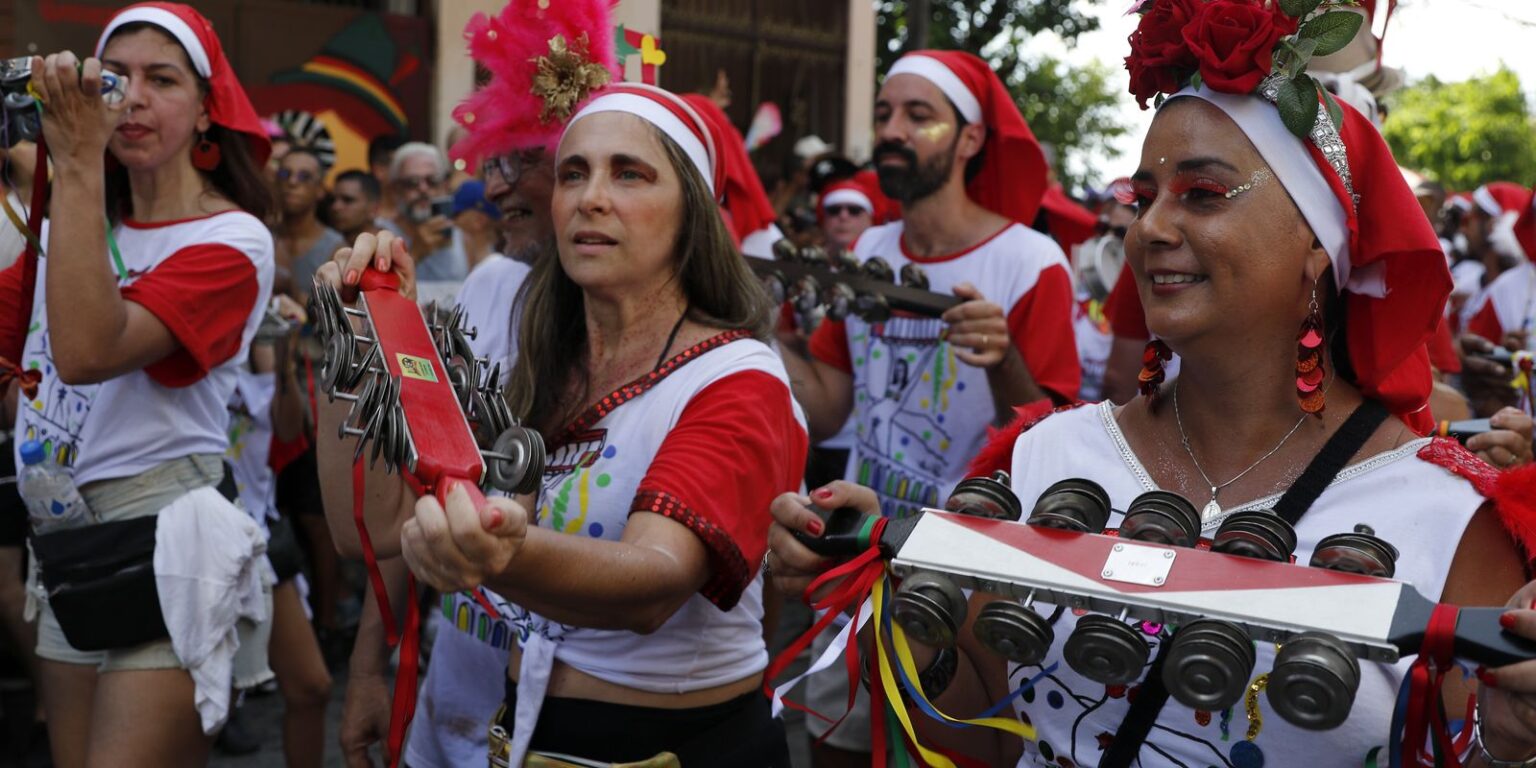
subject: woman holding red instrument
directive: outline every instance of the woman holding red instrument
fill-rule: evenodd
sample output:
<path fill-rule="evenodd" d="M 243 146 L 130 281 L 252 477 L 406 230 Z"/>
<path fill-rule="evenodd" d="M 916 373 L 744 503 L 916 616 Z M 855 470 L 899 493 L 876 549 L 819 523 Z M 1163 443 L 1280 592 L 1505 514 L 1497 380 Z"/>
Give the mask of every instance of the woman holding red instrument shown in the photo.
<path fill-rule="evenodd" d="M 1509 607 L 1499 622 L 1508 631 L 1536 639 L 1535 583 L 1527 584 L 1532 540 L 1515 541 L 1532 520 L 1526 477 L 1496 472 L 1452 441 L 1426 438 L 1432 377 L 1424 346 L 1441 318 L 1451 283 L 1437 240 L 1374 125 L 1346 104 L 1333 109 L 1309 79 L 1292 80 L 1306 62 L 1285 42 L 1302 24 L 1277 5 L 1226 0 L 1146 2 L 1128 61 L 1134 95 L 1160 101 L 1133 179 L 1135 218 L 1126 236 L 1127 257 L 1155 340 L 1147 348 L 1140 396 L 1120 408 L 1107 403 L 1050 415 L 997 444 L 997 455 L 1026 511 L 1056 481 L 1081 476 L 1102 485 L 1116 511 L 1150 489 L 1176 491 L 1199 508 L 1205 537 L 1235 512 L 1279 516 L 1294 524 L 1297 561 L 1306 563 L 1323 538 L 1364 524 L 1400 550 L 1395 575 L 1432 600 L 1455 605 Z M 1392 720 L 1413 656 L 1394 664 L 1361 661 L 1358 692 L 1342 726 L 1310 732 L 1279 718 L 1257 690 L 1224 712 L 1199 712 L 1172 700 L 1156 704 L 1162 679 L 1156 662 L 1124 686 L 1094 682 L 1060 660 L 1076 626 L 1106 620 L 1158 650 L 1177 628 L 1039 605 L 1032 609 L 1054 625 L 1054 642 L 1040 664 L 1012 664 L 980 645 L 969 626 L 958 630 L 955 650 L 917 649 L 915 659 L 934 705 L 954 717 L 974 717 L 1039 672 L 1043 677 L 1011 707 L 1038 732 L 1035 740 L 921 722 L 925 737 L 996 765 L 1384 765 L 1400 743 L 1406 765 L 1428 746 L 1424 733 L 1400 735 Z M 1455 743 L 1471 766 L 1536 765 L 1536 661 L 1448 676 L 1442 695 L 1449 720 L 1461 721 L 1472 695 L 1478 704 Z M 878 510 L 870 492 L 838 483 L 804 497 L 778 500 L 768 562 L 781 588 L 794 593 L 827 565 L 788 534 L 816 520 L 804 502 Z M 1319 53 L 1342 42 L 1318 38 L 1320 29 L 1353 30 L 1359 18 L 1324 5 L 1308 23 Z M 1259 642 L 1255 674 L 1274 667 L 1275 645 Z M 1162 382 L 1170 349 L 1183 360 L 1177 381 Z M 968 616 L 997 598 L 977 593 Z M 1258 597 L 1233 586 L 1233 602 Z"/>
<path fill-rule="evenodd" d="M 614 762 L 645 761 L 671 752 L 687 766 L 787 766 L 783 732 L 758 690 L 766 663 L 759 572 L 771 498 L 798 485 L 808 439 L 781 365 L 767 345 L 769 301 L 733 246 L 715 201 L 722 180 L 715 141 L 705 120 L 673 94 L 646 86 L 618 85 L 601 92 L 571 117 L 555 157 L 554 219 L 557 253 L 537 261 L 528 280 L 515 369 L 507 393 L 514 414 L 544 435 L 550 455 L 538 496 L 495 500 L 479 511 L 458 491 L 444 508 L 431 498 L 412 501 L 395 480 L 368 479 L 370 535 L 384 557 L 399 549 L 417 577 L 444 592 L 485 587 L 499 597 L 520 639 L 510 658 L 503 711 L 492 724 L 492 756 L 519 765 L 529 750 Z M 409 267 L 395 238 L 364 236 L 320 273 L 347 290 L 366 268 Z M 335 442 L 322 451 L 322 465 L 340 467 L 350 462 L 351 446 Z M 350 498 L 326 506 L 337 528 L 351 528 Z"/>

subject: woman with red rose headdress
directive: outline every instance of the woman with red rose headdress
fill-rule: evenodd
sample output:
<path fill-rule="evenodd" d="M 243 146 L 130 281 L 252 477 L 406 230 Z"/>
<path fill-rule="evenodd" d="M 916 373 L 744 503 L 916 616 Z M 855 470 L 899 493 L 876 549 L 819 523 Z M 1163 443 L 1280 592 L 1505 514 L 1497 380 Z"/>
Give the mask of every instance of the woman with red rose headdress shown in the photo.
<path fill-rule="evenodd" d="M 1531 542 L 1530 475 L 1520 471 L 1497 474 L 1452 441 L 1425 438 L 1431 377 L 1424 346 L 1442 315 L 1451 282 L 1437 241 L 1379 134 L 1366 118 L 1319 91 L 1295 53 L 1297 20 L 1258 0 L 1151 0 L 1131 44 L 1132 91 L 1160 103 L 1133 179 L 1136 218 L 1126 237 L 1127 255 L 1152 333 L 1139 396 L 1120 408 L 1107 403 L 1049 415 L 995 446 L 1026 509 L 1051 483 L 1081 476 L 1102 485 L 1116 511 L 1149 489 L 1175 491 L 1199 506 L 1204 537 L 1236 512 L 1276 515 L 1295 526 L 1297 559 L 1305 564 L 1322 538 L 1364 524 L 1401 550 L 1395 575 L 1430 599 L 1453 605 L 1508 606 L 1500 621 L 1505 630 L 1536 639 L 1535 583 L 1525 584 Z M 1008 664 L 962 627 L 955 650 L 914 649 L 914 660 L 935 706 L 953 717 L 973 718 L 1038 674 L 1037 681 L 1015 706 L 1039 738 L 989 737 L 924 721 L 923 734 L 995 765 L 1222 766 L 1386 764 L 1400 743 L 1406 762 L 1419 763 L 1427 731 L 1395 727 L 1394 708 L 1414 658 L 1391 664 L 1361 661 L 1358 691 L 1346 720 L 1329 730 L 1305 731 L 1276 716 L 1257 679 L 1247 699 L 1223 711 L 1197 711 L 1167 698 L 1157 661 L 1121 686 L 1059 663 L 1079 621 L 1099 620 L 1146 641 L 1155 657 L 1174 628 L 1040 605 L 1033 608 L 1053 626 L 1055 641 L 1041 664 Z M 1454 744 L 1473 765 L 1529 765 L 1536 754 L 1536 661 L 1449 677 L 1441 693 L 1451 720 L 1459 719 L 1472 695 L 1478 706 Z M 775 502 L 768 563 L 781 589 L 794 592 L 825 565 L 788 535 L 818 518 L 790 495 Z M 1359 26 L 1324 8 L 1309 12 L 1299 33 L 1322 55 L 1344 46 Z M 819 506 L 877 509 L 872 493 L 835 483 L 813 494 Z M 1408 722 L 1437 703 L 1433 694 L 1409 698 Z M 1258 643 L 1256 672 L 1273 668 L 1275 645 Z M 1163 365 L 1173 351 L 1183 362 L 1177 379 L 1164 382 Z M 968 616 L 995 598 L 977 594 Z M 1256 599 L 1253 592 L 1233 592 L 1231 600 Z"/>

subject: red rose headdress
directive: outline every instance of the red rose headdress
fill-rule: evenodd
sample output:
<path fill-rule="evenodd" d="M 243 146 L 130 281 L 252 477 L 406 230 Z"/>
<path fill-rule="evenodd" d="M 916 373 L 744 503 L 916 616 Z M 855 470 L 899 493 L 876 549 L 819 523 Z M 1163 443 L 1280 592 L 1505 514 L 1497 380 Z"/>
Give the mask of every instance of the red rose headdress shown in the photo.
<path fill-rule="evenodd" d="M 492 73 L 490 82 L 473 93 L 453 110 L 453 117 L 469 134 L 450 149 L 451 157 L 473 163 L 512 151 L 537 147 L 553 148 L 564 128 L 565 122 L 594 91 L 623 77 L 616 60 L 610 12 L 614 0 L 512 0 L 494 17 L 476 13 L 465 27 L 470 56 Z"/>

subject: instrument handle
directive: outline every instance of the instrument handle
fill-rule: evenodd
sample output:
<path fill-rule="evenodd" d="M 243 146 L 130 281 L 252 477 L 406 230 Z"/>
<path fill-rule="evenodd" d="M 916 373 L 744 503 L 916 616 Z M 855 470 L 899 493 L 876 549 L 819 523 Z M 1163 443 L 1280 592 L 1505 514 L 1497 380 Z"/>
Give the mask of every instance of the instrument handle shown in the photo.
<path fill-rule="evenodd" d="M 451 476 L 442 476 L 434 485 L 433 492 L 439 503 L 446 507 L 448 497 L 454 488 L 462 486 L 468 495 L 476 511 L 483 512 L 488 505 L 488 501 L 477 485 L 473 482 L 467 479 Z"/>
<path fill-rule="evenodd" d="M 1465 607 L 1459 610 L 1455 634 L 1454 649 L 1457 657 L 1476 662 L 1488 667 L 1496 667 L 1536 659 L 1536 641 L 1526 638 L 1503 629 L 1499 623 L 1499 617 L 1510 609 L 1502 607 L 1495 608 L 1487 607 L 1471 608 Z"/>
<path fill-rule="evenodd" d="M 358 288 L 365 291 L 379 289 L 398 291 L 400 287 L 400 276 L 393 272 L 384 272 L 370 267 L 363 272 L 359 280 Z"/>

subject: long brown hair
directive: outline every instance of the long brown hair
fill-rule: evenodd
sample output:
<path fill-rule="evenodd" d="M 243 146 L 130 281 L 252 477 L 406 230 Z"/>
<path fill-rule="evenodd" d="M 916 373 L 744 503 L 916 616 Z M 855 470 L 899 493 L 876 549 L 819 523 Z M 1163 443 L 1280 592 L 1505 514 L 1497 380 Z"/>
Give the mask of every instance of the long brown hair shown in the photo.
<path fill-rule="evenodd" d="M 218 193 L 243 210 L 264 221 L 273 204 L 271 193 L 251 154 L 246 138 L 241 134 L 214 123 L 203 136 L 220 147 L 221 163 L 211 172 L 199 171 Z M 132 202 L 127 170 L 109 159 L 105 184 L 108 221 L 119 222 L 131 212 Z M 208 81 L 197 74 L 186 51 L 175 38 L 160 27 L 147 22 L 132 22 L 117 28 L 108 40 L 145 29 L 152 30 L 174 43 L 183 54 L 183 63 L 195 79 L 200 92 L 206 98 L 209 91 Z"/>
<path fill-rule="evenodd" d="M 525 284 L 517 360 L 505 393 L 512 412 L 523 422 L 549 434 L 561 427 L 574 409 L 585 406 L 589 393 L 585 354 L 587 340 L 583 290 L 566 275 L 554 250 L 537 260 Z M 703 179 L 683 150 L 660 130 L 650 126 L 682 183 L 682 221 L 674 248 L 675 270 L 688 305 L 688 317 L 694 322 L 722 329 L 749 329 L 758 340 L 768 339 L 771 301 L 734 244 L 718 208 Z M 571 384 L 577 384 L 578 403 L 562 402 Z"/>

